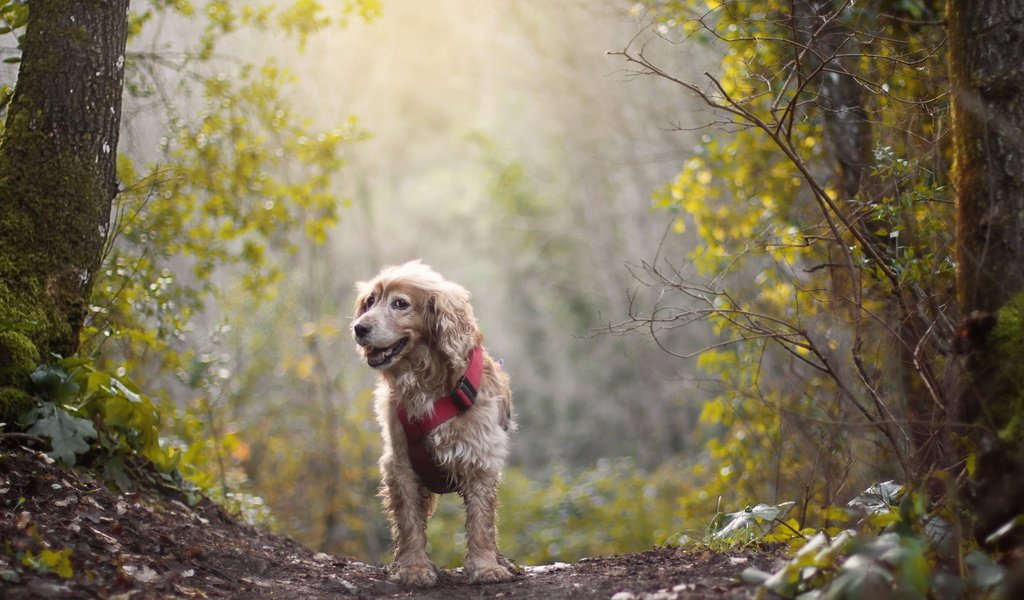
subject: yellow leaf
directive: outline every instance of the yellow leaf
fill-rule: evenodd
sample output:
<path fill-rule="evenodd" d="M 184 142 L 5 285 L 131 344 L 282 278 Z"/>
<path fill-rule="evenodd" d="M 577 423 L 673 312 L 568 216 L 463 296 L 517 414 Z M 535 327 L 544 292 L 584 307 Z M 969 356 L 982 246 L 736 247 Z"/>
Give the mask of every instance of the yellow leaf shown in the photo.
<path fill-rule="evenodd" d="M 823 517 L 831 521 L 837 521 L 844 522 L 849 519 L 849 515 L 846 510 L 835 506 L 829 506 L 824 512 Z"/>
<path fill-rule="evenodd" d="M 27 552 L 21 563 L 40 571 L 54 573 L 65 579 L 69 578 L 73 576 L 73 570 L 70 559 L 72 551 L 71 547 L 66 547 L 59 551 L 44 548 L 38 556 L 34 555 L 31 551 Z"/>
<path fill-rule="evenodd" d="M 894 512 L 889 512 L 887 513 L 881 513 L 868 516 L 867 520 L 874 526 L 881 528 L 897 522 L 901 519 L 898 514 Z"/>

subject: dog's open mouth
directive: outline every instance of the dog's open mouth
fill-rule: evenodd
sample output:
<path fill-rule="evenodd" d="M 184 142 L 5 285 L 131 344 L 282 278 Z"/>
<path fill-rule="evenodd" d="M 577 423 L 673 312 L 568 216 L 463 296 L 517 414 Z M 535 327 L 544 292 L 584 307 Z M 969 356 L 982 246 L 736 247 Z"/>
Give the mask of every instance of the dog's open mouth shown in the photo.
<path fill-rule="evenodd" d="M 370 367 L 375 368 L 381 367 L 390 363 L 395 357 L 401 353 L 409 340 L 409 337 L 404 337 L 396 343 L 391 346 L 384 348 L 367 348 L 365 352 L 367 363 Z"/>

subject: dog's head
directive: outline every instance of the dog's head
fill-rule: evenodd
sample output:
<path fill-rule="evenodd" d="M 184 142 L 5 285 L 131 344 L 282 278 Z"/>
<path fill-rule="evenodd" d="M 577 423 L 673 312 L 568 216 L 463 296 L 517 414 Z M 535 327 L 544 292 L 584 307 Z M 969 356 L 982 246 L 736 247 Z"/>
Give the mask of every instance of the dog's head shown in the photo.
<path fill-rule="evenodd" d="M 398 366 L 407 358 L 431 350 L 442 353 L 452 363 L 463 362 L 477 342 L 477 326 L 472 311 L 469 292 L 457 284 L 448 281 L 419 261 L 412 261 L 399 266 L 385 268 L 371 281 L 357 283 L 358 298 L 355 305 L 352 333 L 368 366 L 379 369 L 388 369 Z"/>

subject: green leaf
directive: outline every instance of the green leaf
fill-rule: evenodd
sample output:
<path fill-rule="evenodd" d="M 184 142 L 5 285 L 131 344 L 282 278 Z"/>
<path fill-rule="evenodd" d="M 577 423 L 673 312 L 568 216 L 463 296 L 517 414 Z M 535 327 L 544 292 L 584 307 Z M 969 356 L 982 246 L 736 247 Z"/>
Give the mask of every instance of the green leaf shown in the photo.
<path fill-rule="evenodd" d="M 67 378 L 67 374 L 63 369 L 58 366 L 50 364 L 45 364 L 39 366 L 31 375 L 30 377 L 37 390 L 43 394 L 52 398 L 60 384 Z"/>
<path fill-rule="evenodd" d="M 134 488 L 131 477 L 129 475 L 121 458 L 116 455 L 103 462 L 103 466 L 105 473 L 108 478 L 113 480 L 121 491 L 126 493 L 132 491 Z"/>
<path fill-rule="evenodd" d="M 84 396 L 88 397 L 98 391 L 109 393 L 108 387 L 111 385 L 112 376 L 108 373 L 101 371 L 94 371 L 89 373 L 86 379 L 86 386 Z"/>
<path fill-rule="evenodd" d="M 114 390 L 120 395 L 129 401 L 135 404 L 140 404 L 143 402 L 140 394 L 129 388 L 126 384 L 116 377 L 111 377 L 111 383 Z"/>
<path fill-rule="evenodd" d="M 872 485 L 859 495 L 848 503 L 850 507 L 863 510 L 868 514 L 882 514 L 892 512 L 893 508 L 899 501 L 903 493 L 903 486 L 891 480 Z"/>
<path fill-rule="evenodd" d="M 893 575 L 869 557 L 864 555 L 856 554 L 845 561 L 839 572 L 825 591 L 822 598 L 833 600 L 870 597 L 881 590 L 892 589 Z"/>
<path fill-rule="evenodd" d="M 79 396 L 80 387 L 74 380 L 68 377 L 61 382 L 57 388 L 53 399 L 59 404 L 62 405 L 69 404 Z"/>
<path fill-rule="evenodd" d="M 974 550 L 965 557 L 965 562 L 972 567 L 972 578 L 976 586 L 983 588 L 993 587 L 999 584 L 1003 581 L 1005 574 L 1004 568 L 1000 565 L 992 560 L 987 554 L 978 550 Z"/>
<path fill-rule="evenodd" d="M 792 506 L 794 502 L 784 502 L 777 505 L 769 505 L 761 503 L 753 507 L 748 507 L 741 511 L 726 514 L 725 526 L 714 534 L 716 538 L 725 539 L 750 528 L 760 523 L 774 521 L 779 515 Z"/>
<path fill-rule="evenodd" d="M 60 366 L 67 372 L 72 372 L 75 368 L 90 364 L 93 360 L 89 357 L 77 356 L 73 356 L 60 360 Z"/>
<path fill-rule="evenodd" d="M 49 455 L 69 465 L 75 465 L 76 455 L 88 451 L 89 445 L 86 440 L 96 438 L 97 434 L 93 425 L 89 420 L 71 416 L 61 408 L 50 402 L 44 402 L 37 412 L 35 422 L 27 432 L 32 435 L 45 436 L 51 440 L 52 450 Z"/>

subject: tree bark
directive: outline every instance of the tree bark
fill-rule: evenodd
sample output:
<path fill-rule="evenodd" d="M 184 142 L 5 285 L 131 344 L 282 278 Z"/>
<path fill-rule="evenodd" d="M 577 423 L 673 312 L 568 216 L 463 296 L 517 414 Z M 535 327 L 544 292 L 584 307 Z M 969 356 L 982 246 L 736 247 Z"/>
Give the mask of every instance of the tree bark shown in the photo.
<path fill-rule="evenodd" d="M 851 70 L 838 55 L 854 53 L 856 49 L 850 32 L 841 19 L 829 21 L 829 17 L 842 8 L 845 3 L 832 0 L 794 0 L 792 7 L 793 28 L 798 44 L 797 55 L 801 57 L 802 73 L 807 74 L 817 73 L 813 80 L 813 87 L 817 92 L 816 103 L 823 116 L 824 129 L 836 163 L 838 188 L 844 200 L 856 197 L 866 185 L 867 172 L 873 164 L 873 138 L 862 87 L 850 74 Z"/>
<path fill-rule="evenodd" d="M 966 351 L 966 381 L 959 408 L 959 419 L 969 425 L 966 431 L 977 459 L 977 471 L 966 492 L 977 513 L 976 533 L 982 537 L 1018 513 L 1024 504 L 1024 422 L 1024 377 L 1021 372 L 1024 354 L 1024 146 L 1024 0 L 948 0 L 947 9 L 949 32 L 949 62 L 952 87 L 955 164 L 953 178 L 957 194 L 957 226 L 958 296 L 964 314 L 968 316 L 961 329 L 962 351 Z"/>
<path fill-rule="evenodd" d="M 33 0 L 30 5 L 17 84 L 8 112 L 0 153 L 0 327 L 26 327 L 45 361 L 52 353 L 68 356 L 76 351 L 94 279 L 107 237 L 112 202 L 117 192 L 116 165 L 129 0 Z"/>
<path fill-rule="evenodd" d="M 955 183 L 958 195 L 957 226 L 958 293 L 965 315 L 977 310 L 993 313 L 1024 288 L 1024 95 L 1024 3 L 1018 0 L 951 0 L 948 7 L 950 62 L 954 103 Z"/>

